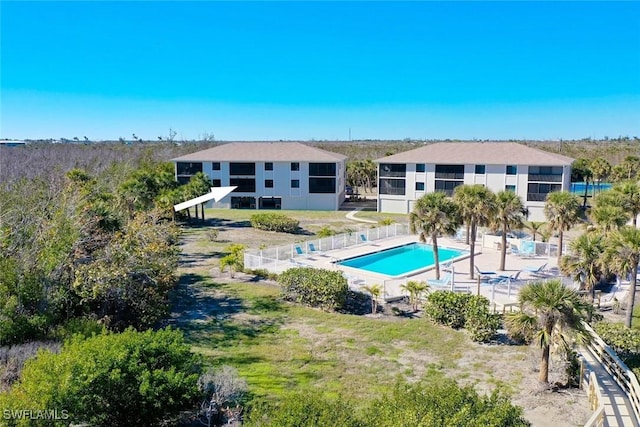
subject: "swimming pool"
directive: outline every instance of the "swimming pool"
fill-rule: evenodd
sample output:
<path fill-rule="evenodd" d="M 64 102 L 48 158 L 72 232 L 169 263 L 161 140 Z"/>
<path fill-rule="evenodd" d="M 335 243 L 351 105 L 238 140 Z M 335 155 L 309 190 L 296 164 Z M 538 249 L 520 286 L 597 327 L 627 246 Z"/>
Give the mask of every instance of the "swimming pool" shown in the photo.
<path fill-rule="evenodd" d="M 420 243 L 409 244 L 343 260 L 338 262 L 339 265 L 360 269 L 393 277 L 406 275 L 426 270 L 434 266 L 433 249 L 431 245 Z M 439 247 L 438 250 L 440 263 L 455 259 L 458 259 L 468 255 L 467 251 L 443 247 Z"/>

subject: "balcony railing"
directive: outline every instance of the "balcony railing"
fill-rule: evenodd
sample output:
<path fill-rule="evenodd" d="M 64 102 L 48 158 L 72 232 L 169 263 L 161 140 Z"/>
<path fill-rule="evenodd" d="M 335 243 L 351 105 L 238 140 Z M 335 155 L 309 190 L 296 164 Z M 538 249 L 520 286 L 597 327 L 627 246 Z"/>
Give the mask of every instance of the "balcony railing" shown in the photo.
<path fill-rule="evenodd" d="M 527 193 L 527 201 L 545 202 L 548 193 Z"/>
<path fill-rule="evenodd" d="M 464 173 L 454 173 L 436 172 L 435 174 L 435 178 L 440 179 L 449 179 L 464 180 Z"/>
<path fill-rule="evenodd" d="M 539 174 L 528 174 L 528 181 L 531 182 L 562 182 L 562 175 Z"/>

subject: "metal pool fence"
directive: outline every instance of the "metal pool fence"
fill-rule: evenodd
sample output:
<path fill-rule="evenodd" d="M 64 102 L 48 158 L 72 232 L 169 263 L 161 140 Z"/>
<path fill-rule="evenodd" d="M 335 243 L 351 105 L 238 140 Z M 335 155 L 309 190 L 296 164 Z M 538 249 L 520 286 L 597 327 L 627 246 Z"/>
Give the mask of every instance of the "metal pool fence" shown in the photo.
<path fill-rule="evenodd" d="M 408 224 L 395 223 L 387 226 L 371 228 L 365 228 L 356 231 L 279 246 L 256 250 L 244 251 L 244 267 L 250 269 L 263 269 L 273 272 L 278 273 L 296 265 L 299 259 L 316 253 L 352 247 L 391 237 L 410 235 Z"/>

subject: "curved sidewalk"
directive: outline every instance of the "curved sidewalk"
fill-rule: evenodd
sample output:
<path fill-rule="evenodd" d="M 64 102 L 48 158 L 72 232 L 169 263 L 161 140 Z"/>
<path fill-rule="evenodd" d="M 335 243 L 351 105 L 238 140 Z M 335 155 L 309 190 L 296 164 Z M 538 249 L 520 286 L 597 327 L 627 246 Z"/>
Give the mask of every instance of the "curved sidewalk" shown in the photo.
<path fill-rule="evenodd" d="M 638 421 L 634 413 L 627 395 L 599 362 L 588 348 L 582 347 L 579 352 L 583 357 L 585 361 L 585 375 L 592 371 L 596 375 L 602 395 L 603 402 L 605 409 L 605 426 L 638 427 Z"/>
<path fill-rule="evenodd" d="M 346 218 L 353 221 L 372 224 L 376 224 L 379 222 L 377 221 L 355 217 L 355 214 L 362 210 L 362 208 L 355 208 L 355 209 L 351 211 L 346 214 Z"/>

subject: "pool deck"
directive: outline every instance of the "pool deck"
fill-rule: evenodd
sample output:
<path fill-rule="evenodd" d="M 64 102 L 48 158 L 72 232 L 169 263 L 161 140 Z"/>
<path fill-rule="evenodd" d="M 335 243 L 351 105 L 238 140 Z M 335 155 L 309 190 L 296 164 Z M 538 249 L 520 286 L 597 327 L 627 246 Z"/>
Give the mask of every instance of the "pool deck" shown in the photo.
<path fill-rule="evenodd" d="M 481 242 L 477 241 L 475 251 L 475 265 L 482 271 L 491 271 L 497 273 L 489 277 L 500 275 L 513 275 L 520 271 L 519 280 L 513 283 L 492 286 L 485 279 L 480 282 L 480 294 L 488 298 L 496 311 L 507 311 L 516 306 L 518 291 L 527 282 L 549 278 L 560 278 L 569 286 L 575 286 L 571 280 L 560 275 L 557 266 L 556 258 L 538 257 L 522 257 L 507 253 L 504 271 L 497 271 L 500 264 L 500 251 L 481 247 Z M 391 300 L 407 294 L 400 287 L 409 280 L 425 281 L 429 279 L 435 279 L 435 269 L 400 278 L 393 278 L 359 269 L 338 265 L 336 261 L 418 241 L 415 235 L 406 235 L 374 241 L 368 243 L 309 256 L 295 258 L 300 263 L 318 268 L 343 271 L 349 282 L 350 287 L 357 290 L 366 285 L 379 284 L 383 286 L 385 300 Z M 473 280 L 469 276 L 469 258 L 454 261 L 454 290 L 476 294 L 478 290 L 477 271 Z M 469 246 L 463 242 L 447 238 L 438 238 L 438 247 L 447 247 L 469 251 Z M 617 288 L 615 295 L 606 294 L 602 298 L 603 303 L 612 302 L 614 296 L 621 301 L 626 291 L 626 286 Z M 547 263 L 545 270 L 540 275 L 524 271 L 525 268 L 537 268 Z M 431 286 L 430 290 L 446 289 L 451 291 L 451 285 L 442 287 Z M 441 271 L 441 277 L 446 273 Z"/>

